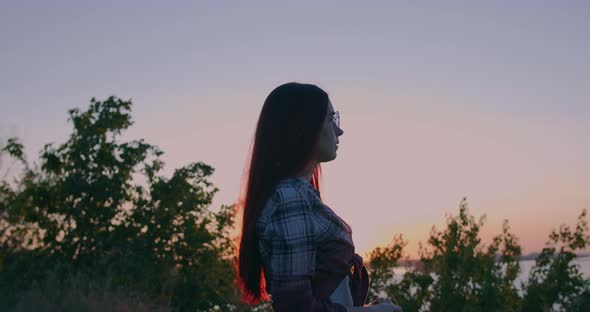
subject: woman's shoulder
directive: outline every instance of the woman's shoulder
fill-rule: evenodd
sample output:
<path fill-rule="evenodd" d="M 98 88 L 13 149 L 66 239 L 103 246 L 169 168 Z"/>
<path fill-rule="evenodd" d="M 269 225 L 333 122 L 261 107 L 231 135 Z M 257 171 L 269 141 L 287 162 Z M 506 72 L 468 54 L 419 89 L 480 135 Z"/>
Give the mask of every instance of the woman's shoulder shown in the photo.
<path fill-rule="evenodd" d="M 273 190 L 273 193 L 280 196 L 280 198 L 284 200 L 288 200 L 301 197 L 311 197 L 314 193 L 313 188 L 310 184 L 308 185 L 303 181 L 299 178 L 293 177 L 287 177 L 280 180 L 275 186 Z"/>
<path fill-rule="evenodd" d="M 275 187 L 267 200 L 257 224 L 259 232 L 268 234 L 263 236 L 268 237 L 272 236 L 269 231 L 269 229 L 282 230 L 291 227 L 312 229 L 315 237 L 318 241 L 332 240 L 343 241 L 351 245 L 354 245 L 350 236 L 351 231 L 347 224 L 327 206 L 321 202 L 314 190 L 313 186 L 302 179 L 289 177 L 281 180 Z M 274 224 L 274 226 L 268 227 L 269 224 Z"/>
<path fill-rule="evenodd" d="M 307 190 L 300 185 L 300 182 L 293 180 L 296 178 L 285 178 L 278 182 L 271 192 L 266 201 L 259 217 L 256 225 L 259 236 L 263 239 L 271 239 L 276 236 L 288 236 L 294 233 L 293 229 L 301 229 L 305 228 L 310 229 L 314 234 L 306 238 L 312 239 L 315 235 L 316 230 L 319 229 L 313 207 L 313 200 Z"/>
<path fill-rule="evenodd" d="M 294 177 L 287 177 L 280 180 L 274 187 L 265 203 L 264 207 L 262 211 L 261 217 L 269 217 L 277 213 L 282 213 L 290 211 L 300 211 L 311 210 L 314 201 L 313 192 L 306 188 L 302 181 Z"/>

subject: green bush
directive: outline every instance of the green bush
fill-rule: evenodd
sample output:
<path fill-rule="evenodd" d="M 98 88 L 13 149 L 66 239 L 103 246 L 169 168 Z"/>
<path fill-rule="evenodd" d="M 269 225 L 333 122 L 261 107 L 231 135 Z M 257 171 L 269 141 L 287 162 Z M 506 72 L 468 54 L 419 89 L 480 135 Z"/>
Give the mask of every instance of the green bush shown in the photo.
<path fill-rule="evenodd" d="M 369 255 L 371 286 L 370 296 L 374 297 L 384 293 L 407 311 L 587 311 L 590 304 L 590 281 L 584 280 L 578 265 L 571 261 L 576 257 L 575 251 L 585 249 L 589 240 L 585 209 L 580 216 L 574 232 L 566 224 L 552 232 L 546 247 L 537 259 L 527 283 L 522 285 L 523 294 L 519 294 L 516 283 L 520 268 L 521 248 L 515 235 L 511 233 L 508 221 L 503 224 L 502 233 L 493 238 L 491 244 L 485 245 L 481 242 L 479 230 L 484 223 L 483 217 L 477 221 L 468 212 L 465 198 L 461 203 L 458 216 L 448 216 L 446 228 L 439 230 L 433 227 L 426 247 L 420 247 L 420 260 L 406 266 L 404 275 L 396 277 L 393 270 L 400 265 L 407 242 L 398 234 L 389 246 L 375 248 Z"/>
<path fill-rule="evenodd" d="M 572 263 L 576 256 L 575 251 L 584 249 L 589 244 L 588 228 L 586 217 L 585 209 L 579 217 L 574 231 L 567 225 L 561 225 L 559 229 L 553 230 L 549 236 L 548 247 L 544 248 L 537 258 L 536 263 L 531 272 L 527 283 L 522 286 L 527 290 L 523 300 L 523 307 L 525 311 L 544 311 L 555 306 L 566 311 L 589 311 L 582 308 L 589 305 L 588 294 L 589 290 L 588 281 L 584 281 L 583 274 L 579 270 L 579 266 Z"/>
<path fill-rule="evenodd" d="M 17 295 L 23 292 L 30 295 L 40 293 L 32 287 L 33 283 L 45 280 L 53 268 L 61 264 L 67 264 L 75 274 L 88 274 L 92 276 L 112 276 L 114 285 L 119 285 L 134 293 L 143 293 L 157 304 L 176 310 L 205 310 L 218 306 L 226 306 L 238 302 L 236 290 L 232 287 L 233 273 L 229 257 L 234 249 L 228 232 L 233 225 L 233 206 L 223 206 L 215 213 L 208 209 L 217 190 L 208 179 L 214 169 L 200 161 L 175 170 L 170 179 L 159 175 L 164 165 L 160 158 L 163 152 L 142 140 L 119 142 L 121 133 L 132 125 L 130 114 L 131 102 L 111 97 L 104 101 L 91 100 L 88 111 L 69 110 L 73 131 L 68 140 L 59 146 L 45 145 L 41 154 L 41 164 L 33 166 L 26 162 L 22 152 L 23 146 L 16 138 L 9 139 L 1 151 L 12 156 L 24 164 L 24 173 L 13 183 L 0 181 L 0 295 L 0 306 L 23 306 Z"/>
<path fill-rule="evenodd" d="M 57 266 L 47 273 L 45 279 L 39 282 L 34 281 L 31 288 L 18 294 L 18 303 L 13 307 L 6 310 L 15 312 L 36 311 L 56 312 L 101 311 L 171 311 L 165 306 L 150 303 L 150 299 L 140 294 L 135 294 L 115 283 L 113 276 L 91 276 L 81 273 L 77 273 L 67 266 Z"/>

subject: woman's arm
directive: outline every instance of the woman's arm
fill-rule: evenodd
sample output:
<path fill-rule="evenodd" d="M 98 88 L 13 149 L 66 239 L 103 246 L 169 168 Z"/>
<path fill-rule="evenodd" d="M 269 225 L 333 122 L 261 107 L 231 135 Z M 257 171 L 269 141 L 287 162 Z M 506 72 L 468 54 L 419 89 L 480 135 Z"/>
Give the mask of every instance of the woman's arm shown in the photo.
<path fill-rule="evenodd" d="M 398 306 L 392 304 L 386 303 L 377 303 L 379 304 L 371 305 L 367 305 L 360 307 L 347 307 L 347 312 L 402 312 L 402 309 Z"/>
<path fill-rule="evenodd" d="M 318 229 L 317 222 L 310 208 L 301 196 L 296 196 L 295 190 L 287 189 L 273 197 L 276 208 L 264 230 L 263 237 L 267 240 L 268 252 L 267 256 L 269 264 L 267 267 L 270 278 L 269 291 L 272 297 L 273 309 L 278 312 L 300 311 L 313 312 L 346 312 L 345 306 L 331 301 L 329 298 L 317 298 L 312 291 L 312 279 L 315 273 L 317 252 L 316 239 Z"/>
<path fill-rule="evenodd" d="M 271 290 L 272 302 L 273 311 L 282 312 L 347 312 L 346 307 L 340 304 L 332 302 L 328 298 L 320 299 L 312 294 L 311 279 L 299 279 L 286 282 L 281 282 L 280 288 L 275 282 Z"/>
<path fill-rule="evenodd" d="M 347 307 L 347 312 L 371 312 L 375 311 L 373 309 L 374 306 L 363 306 L 361 307 Z"/>
<path fill-rule="evenodd" d="M 328 298 L 317 298 L 312 291 L 312 279 L 315 273 L 317 252 L 316 239 L 325 230 L 318 222 L 312 210 L 303 197 L 296 193 L 294 189 L 287 188 L 273 194 L 271 201 L 276 206 L 272 215 L 262 231 L 262 238 L 266 241 L 265 245 L 267 249 L 265 256 L 268 260 L 268 267 L 270 280 L 269 291 L 272 297 L 272 305 L 274 310 L 278 312 L 300 311 L 311 312 L 397 312 L 396 307 L 390 303 L 381 303 L 374 305 L 359 307 L 349 307 L 333 302 Z"/>

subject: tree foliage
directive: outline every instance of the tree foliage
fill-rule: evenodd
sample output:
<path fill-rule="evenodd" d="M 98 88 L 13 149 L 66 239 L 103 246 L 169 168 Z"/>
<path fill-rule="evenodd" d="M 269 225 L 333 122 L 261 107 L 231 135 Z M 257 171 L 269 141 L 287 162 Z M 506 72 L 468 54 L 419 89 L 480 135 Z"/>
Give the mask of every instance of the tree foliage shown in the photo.
<path fill-rule="evenodd" d="M 584 249 L 590 241 L 586 217 L 587 213 L 585 209 L 580 215 L 574 230 L 567 225 L 562 225 L 550 233 L 547 245 L 536 259 L 536 263 L 531 272 L 527 283 L 522 286 L 526 288 L 526 294 L 523 301 L 524 308 L 528 311 L 543 311 L 557 306 L 568 311 L 586 311 L 590 304 L 589 296 L 590 286 L 580 270 L 579 266 L 572 263 L 576 256 L 575 252 Z"/>
<path fill-rule="evenodd" d="M 493 238 L 487 246 L 480 239 L 480 230 L 484 223 L 484 216 L 477 220 L 468 211 L 466 198 L 460 204 L 458 216 L 448 216 L 446 226 L 442 231 L 433 227 L 426 246 L 420 246 L 420 260 L 406 266 L 403 273 L 396 274 L 407 243 L 401 236 L 395 236 L 391 244 L 387 246 L 375 248 L 369 255 L 370 276 L 372 289 L 370 294 L 373 298 L 383 292 L 406 311 L 585 311 L 590 303 L 590 288 L 579 269 L 579 265 L 572 262 L 576 256 L 574 252 L 585 248 L 589 241 L 585 210 L 581 213 L 575 230 L 571 230 L 566 224 L 551 233 L 548 245 L 537 259 L 531 273 L 528 283 L 521 283 L 521 291 L 517 288 L 520 269 L 521 248 L 515 235 L 511 233 L 508 221 L 504 222 L 501 233 Z"/>
<path fill-rule="evenodd" d="M 140 291 L 176 310 L 207 309 L 217 305 L 230 303 L 237 297 L 231 283 L 233 274 L 228 256 L 233 250 L 228 231 L 233 224 L 233 206 L 222 206 L 216 213 L 209 210 L 214 194 L 218 191 L 209 180 L 215 169 L 201 162 L 196 162 L 175 170 L 170 179 L 159 174 L 165 165 L 160 157 L 163 153 L 158 147 L 147 143 L 143 139 L 120 143 L 121 133 L 132 125 L 130 114 L 132 102 L 111 97 L 104 101 L 91 100 L 88 110 L 71 109 L 68 114 L 74 130 L 66 142 L 60 145 L 46 144 L 42 150 L 40 166 L 30 166 L 23 157 L 23 146 L 17 138 L 11 138 L 1 150 L 26 164 L 25 171 L 14 185 L 2 180 L 0 187 L 0 285 L 4 303 L 9 304 L 10 293 L 29 287 L 33 281 L 41 279 L 58 264 L 64 263 L 81 272 L 92 272 L 113 277 L 116 284 Z"/>

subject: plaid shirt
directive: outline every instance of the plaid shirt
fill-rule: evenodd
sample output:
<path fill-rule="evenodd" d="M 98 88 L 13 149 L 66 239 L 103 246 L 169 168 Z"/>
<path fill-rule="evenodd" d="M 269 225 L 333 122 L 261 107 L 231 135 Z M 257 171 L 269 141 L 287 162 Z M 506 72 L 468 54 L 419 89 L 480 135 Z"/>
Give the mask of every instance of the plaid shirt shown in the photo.
<path fill-rule="evenodd" d="M 348 244 L 354 249 L 354 245 L 352 241 L 350 227 L 329 208 L 321 202 L 318 191 L 308 182 L 300 178 L 288 177 L 278 183 L 264 207 L 256 225 L 258 237 L 258 245 L 264 268 L 267 290 L 271 294 L 273 309 L 280 312 L 287 311 L 347 311 L 343 305 L 331 302 L 329 298 L 319 298 L 312 290 L 312 282 L 316 269 L 316 257 L 318 257 L 318 244 L 325 244 L 331 241 L 338 241 Z"/>

